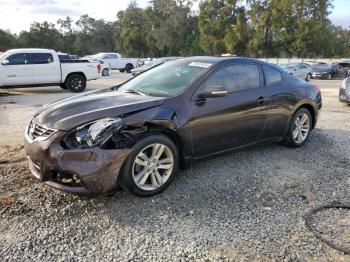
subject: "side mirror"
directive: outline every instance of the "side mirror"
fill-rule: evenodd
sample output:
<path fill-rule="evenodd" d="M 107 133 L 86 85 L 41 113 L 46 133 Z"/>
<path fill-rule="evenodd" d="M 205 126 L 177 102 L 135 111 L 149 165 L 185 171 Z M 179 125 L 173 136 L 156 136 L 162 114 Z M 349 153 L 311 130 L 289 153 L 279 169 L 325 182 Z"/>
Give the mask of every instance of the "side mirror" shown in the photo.
<path fill-rule="evenodd" d="M 10 63 L 9 60 L 4 60 L 0 63 L 3 65 L 8 65 Z"/>
<path fill-rule="evenodd" d="M 220 97 L 224 97 L 228 95 L 228 92 L 226 91 L 213 91 L 209 92 L 203 92 L 198 94 L 198 97 L 203 99 L 204 98 L 211 98 Z"/>

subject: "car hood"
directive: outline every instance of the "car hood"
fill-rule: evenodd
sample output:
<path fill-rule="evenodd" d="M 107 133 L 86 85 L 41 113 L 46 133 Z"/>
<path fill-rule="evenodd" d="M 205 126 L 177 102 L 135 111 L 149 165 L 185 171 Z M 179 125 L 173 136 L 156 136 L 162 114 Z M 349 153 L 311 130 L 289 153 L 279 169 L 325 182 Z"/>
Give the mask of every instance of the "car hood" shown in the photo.
<path fill-rule="evenodd" d="M 45 106 L 38 112 L 34 116 L 36 122 L 47 127 L 59 130 L 67 131 L 87 122 L 106 117 L 116 117 L 124 114 L 128 114 L 139 111 L 158 106 L 164 102 L 165 98 L 160 97 L 144 96 L 136 94 L 118 92 L 110 89 L 106 89 L 90 92 L 60 100 Z"/>

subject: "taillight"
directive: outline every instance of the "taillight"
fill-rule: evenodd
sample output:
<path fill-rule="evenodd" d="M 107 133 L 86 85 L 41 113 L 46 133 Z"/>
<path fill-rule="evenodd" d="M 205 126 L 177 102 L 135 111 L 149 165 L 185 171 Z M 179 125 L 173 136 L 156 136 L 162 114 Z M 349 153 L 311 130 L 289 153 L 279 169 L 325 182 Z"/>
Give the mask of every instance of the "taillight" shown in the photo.
<path fill-rule="evenodd" d="M 102 72 L 101 71 L 101 65 L 99 64 L 97 65 L 98 73 Z"/>

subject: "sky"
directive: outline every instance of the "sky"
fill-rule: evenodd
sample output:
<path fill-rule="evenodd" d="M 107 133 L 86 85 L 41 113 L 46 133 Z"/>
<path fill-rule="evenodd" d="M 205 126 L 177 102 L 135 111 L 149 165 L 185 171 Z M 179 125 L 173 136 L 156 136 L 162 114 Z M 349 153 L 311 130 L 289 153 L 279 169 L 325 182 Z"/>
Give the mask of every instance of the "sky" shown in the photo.
<path fill-rule="evenodd" d="M 0 29 L 10 30 L 13 33 L 18 33 L 23 30 L 29 30 L 31 22 L 41 22 L 46 21 L 56 23 L 58 19 L 69 16 L 76 20 L 82 15 L 87 14 L 91 17 L 98 19 L 104 19 L 108 21 L 114 21 L 118 11 L 126 9 L 129 3 L 129 0 L 44 0 L 0 0 Z M 350 27 L 350 0 L 333 0 L 334 9 L 330 17 L 334 24 L 346 27 Z M 149 0 L 138 0 L 139 7 L 144 7 L 148 5 Z M 193 8 L 194 9 L 198 8 L 198 4 L 196 4 Z"/>

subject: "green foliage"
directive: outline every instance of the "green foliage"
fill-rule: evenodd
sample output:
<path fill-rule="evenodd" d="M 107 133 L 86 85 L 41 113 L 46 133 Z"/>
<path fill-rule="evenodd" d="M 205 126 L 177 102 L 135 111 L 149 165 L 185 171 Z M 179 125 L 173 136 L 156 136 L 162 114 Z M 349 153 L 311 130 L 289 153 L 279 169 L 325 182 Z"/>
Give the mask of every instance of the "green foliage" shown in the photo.
<path fill-rule="evenodd" d="M 0 30 L 0 51 L 17 47 L 37 47 L 50 48 L 60 51 L 83 55 L 101 52 L 108 52 L 115 51 L 127 56 L 140 57 L 181 56 L 209 54 L 214 55 L 220 55 L 226 53 L 236 54 L 242 56 L 265 57 L 350 57 L 350 31 L 338 26 L 334 26 L 328 18 L 332 8 L 332 0 L 191 0 L 150 0 L 148 6 L 144 9 L 139 7 L 136 1 L 132 1 L 126 10 L 118 12 L 116 22 L 107 22 L 103 20 L 97 20 L 86 15 L 81 16 L 76 22 L 69 17 L 58 20 L 57 25 L 45 22 L 41 23 L 34 22 L 31 26 L 29 31 L 24 31 L 17 35 L 12 35 L 6 31 Z M 191 10 L 192 4 L 199 1 L 199 13 Z"/>
<path fill-rule="evenodd" d="M 116 49 L 119 49 L 123 53 L 129 56 L 141 57 L 145 56 L 148 52 L 148 48 L 146 39 L 147 33 L 147 18 L 145 13 L 143 9 L 139 8 L 134 2 L 124 11 L 120 11 L 118 14 L 118 20 L 116 24 L 117 32 L 115 36 Z"/>
<path fill-rule="evenodd" d="M 15 41 L 15 38 L 11 33 L 0 29 L 0 51 L 2 50 L 6 50 L 10 48 L 14 45 Z"/>

